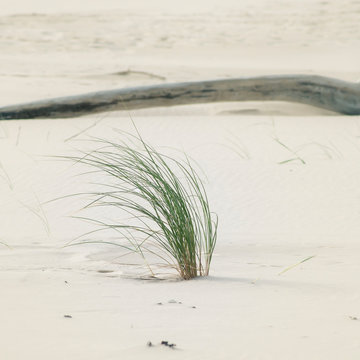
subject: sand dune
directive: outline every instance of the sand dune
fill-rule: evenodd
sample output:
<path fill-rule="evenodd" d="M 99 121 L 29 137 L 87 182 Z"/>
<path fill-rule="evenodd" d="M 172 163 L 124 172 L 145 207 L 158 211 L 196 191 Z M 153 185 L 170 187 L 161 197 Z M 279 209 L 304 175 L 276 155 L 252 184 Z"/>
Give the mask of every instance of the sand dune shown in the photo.
<path fill-rule="evenodd" d="M 209 104 L 115 112 L 70 119 L 0 121 L 0 281 L 2 285 L 0 338 L 3 359 L 170 359 L 300 359 L 319 360 L 358 359 L 360 355 L 359 330 L 360 321 L 358 277 L 359 273 L 360 155 L 360 125 L 358 116 L 347 117 L 303 105 L 277 102 L 246 102 Z M 359 79 L 359 4 L 355 1 L 185 1 L 175 9 L 172 2 L 78 1 L 46 2 L 5 1 L 0 11 L 1 106 L 53 97 L 122 87 L 207 79 L 291 73 L 316 74 L 354 81 Z M 89 230 L 89 224 L 70 217 L 78 214 L 83 202 L 75 197 L 47 203 L 51 199 L 89 189 L 88 178 L 73 176 L 82 170 L 67 162 L 54 160 L 51 156 L 77 154 L 79 150 L 91 150 L 90 136 L 117 138 L 114 128 L 133 132 L 131 117 L 145 139 L 158 148 L 173 154 L 184 151 L 197 161 L 206 176 L 206 185 L 212 209 L 219 214 L 219 236 L 209 277 L 190 281 L 167 280 L 157 281 L 141 280 L 147 270 L 140 258 L 121 258 L 121 249 L 102 245 L 63 247 L 71 240 Z M 161 340 L 176 344 L 175 350 L 161 344 Z"/>

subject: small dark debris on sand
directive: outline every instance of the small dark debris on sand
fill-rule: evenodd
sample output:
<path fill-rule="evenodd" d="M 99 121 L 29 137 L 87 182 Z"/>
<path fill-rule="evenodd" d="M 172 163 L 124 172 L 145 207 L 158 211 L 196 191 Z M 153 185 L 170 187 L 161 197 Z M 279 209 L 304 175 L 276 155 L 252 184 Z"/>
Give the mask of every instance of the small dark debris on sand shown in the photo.
<path fill-rule="evenodd" d="M 358 320 L 359 320 L 359 318 L 355 316 L 349 316 L 350 319 L 355 321 Z"/>
<path fill-rule="evenodd" d="M 175 349 L 176 345 L 177 344 L 171 343 L 170 343 L 167 341 L 163 341 L 165 340 L 161 341 L 160 345 L 162 345 L 168 347 L 172 349 Z M 148 347 L 154 347 L 155 345 L 150 341 L 148 341 L 147 344 Z"/>
<path fill-rule="evenodd" d="M 163 345 L 171 348 L 175 348 L 176 344 L 172 343 L 170 343 L 167 341 L 161 341 L 161 345 Z"/>
<path fill-rule="evenodd" d="M 64 315 L 64 318 L 72 318 L 72 316 L 70 315 Z"/>

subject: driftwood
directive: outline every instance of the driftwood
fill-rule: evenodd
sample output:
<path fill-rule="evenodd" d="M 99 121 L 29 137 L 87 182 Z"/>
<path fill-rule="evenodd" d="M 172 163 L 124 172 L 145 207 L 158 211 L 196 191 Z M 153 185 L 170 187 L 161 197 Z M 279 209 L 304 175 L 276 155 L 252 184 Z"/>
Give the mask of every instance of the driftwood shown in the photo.
<path fill-rule="evenodd" d="M 119 110 L 127 110 L 156 107 L 218 102 L 241 101 L 286 101 L 306 104 L 349 115 L 360 115 L 360 84 L 320 76 L 300 75 L 277 75 L 275 76 L 267 76 L 181 83 L 165 84 L 96 92 L 80 95 L 50 99 L 4 107 L 0 108 L 0 120 L 47 118 L 62 118 L 82 116 L 86 114 Z"/>

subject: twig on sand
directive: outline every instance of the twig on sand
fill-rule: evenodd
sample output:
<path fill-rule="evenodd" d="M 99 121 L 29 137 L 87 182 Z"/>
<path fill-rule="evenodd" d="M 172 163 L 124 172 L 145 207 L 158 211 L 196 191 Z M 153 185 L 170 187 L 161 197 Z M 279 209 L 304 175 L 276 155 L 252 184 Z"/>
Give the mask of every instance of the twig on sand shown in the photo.
<path fill-rule="evenodd" d="M 50 226 L 48 222 L 48 220 L 42 205 L 38 198 L 36 194 L 34 194 L 37 204 L 37 206 L 35 207 L 30 206 L 19 200 L 18 201 L 19 203 L 27 209 L 33 214 L 37 217 L 39 218 L 43 225 L 47 235 L 49 237 L 51 232 L 50 230 Z"/>
<path fill-rule="evenodd" d="M 317 255 L 314 255 L 310 256 L 302 260 L 301 261 L 286 268 L 279 273 L 277 274 L 280 275 L 281 275 L 286 272 L 292 269 L 309 260 L 315 257 Z"/>
<path fill-rule="evenodd" d="M 155 78 L 161 80 L 166 80 L 166 77 L 152 73 L 144 71 L 139 71 L 128 69 L 128 70 L 116 72 L 111 75 L 126 76 L 133 74 L 143 75 L 151 78 Z"/>
<path fill-rule="evenodd" d="M 12 181 L 9 175 L 5 169 L 5 168 L 0 161 L 0 178 L 4 179 L 4 180 L 7 184 L 12 191 L 14 187 L 14 186 Z"/>

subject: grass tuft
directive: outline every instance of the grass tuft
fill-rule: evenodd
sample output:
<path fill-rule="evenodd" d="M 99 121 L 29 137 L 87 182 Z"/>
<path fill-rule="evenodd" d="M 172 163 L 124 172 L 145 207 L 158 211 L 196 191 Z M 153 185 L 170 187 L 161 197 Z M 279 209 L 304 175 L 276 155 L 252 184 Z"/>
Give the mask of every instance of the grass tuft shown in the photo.
<path fill-rule="evenodd" d="M 84 217 L 81 219 L 90 220 L 98 226 L 92 233 L 103 230 L 113 230 L 117 232 L 119 241 L 80 241 L 76 243 L 108 243 L 121 246 L 132 252 L 140 255 L 153 273 L 146 260 L 148 253 L 157 256 L 168 266 L 174 267 L 182 279 L 187 279 L 208 275 L 217 236 L 217 216 L 210 212 L 208 200 L 203 183 L 186 155 L 184 160 L 180 161 L 159 152 L 145 142 L 138 132 L 137 135 L 128 135 L 127 141 L 116 142 L 100 139 L 93 140 L 100 145 L 98 149 L 81 157 L 71 157 L 72 160 L 91 167 L 93 171 L 104 176 L 101 181 L 101 190 L 91 193 L 93 200 L 84 207 L 88 208 L 101 206 L 128 215 L 127 224 L 98 220 Z"/>

